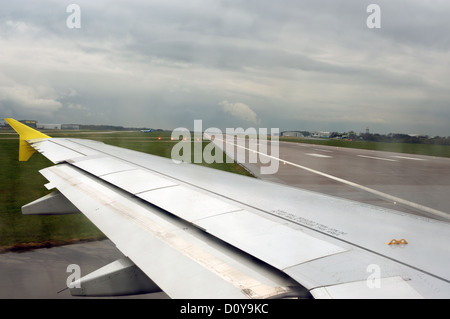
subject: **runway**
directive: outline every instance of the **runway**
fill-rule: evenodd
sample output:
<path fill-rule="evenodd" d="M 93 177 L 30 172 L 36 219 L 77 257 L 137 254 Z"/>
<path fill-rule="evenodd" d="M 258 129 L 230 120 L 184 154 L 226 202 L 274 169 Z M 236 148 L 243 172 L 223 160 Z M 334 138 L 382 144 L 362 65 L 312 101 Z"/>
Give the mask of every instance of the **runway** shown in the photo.
<path fill-rule="evenodd" d="M 304 170 L 300 173 L 298 167 L 290 165 L 281 165 L 279 173 L 274 176 L 277 180 L 290 185 L 340 197 L 380 206 L 437 219 L 448 220 L 433 211 L 444 213 L 448 216 L 448 203 L 447 199 L 450 192 L 450 159 L 396 153 L 343 148 L 327 147 L 323 146 L 319 147 L 308 144 L 302 144 L 280 143 L 280 157 L 290 161 L 337 178 L 333 180 L 327 176 L 315 174 Z"/>
<path fill-rule="evenodd" d="M 73 272 L 68 271 L 68 265 L 74 264 L 79 265 L 82 277 L 124 256 L 110 240 L 81 243 L 50 248 L 43 248 L 19 253 L 15 252 L 0 254 L 0 299 L 67 299 L 80 298 L 87 299 L 84 297 L 72 297 L 66 286 L 66 281 Z M 166 298 L 168 296 L 163 293 L 141 295 L 120 297 L 118 298 L 135 298 L 156 299 Z"/>
<path fill-rule="evenodd" d="M 384 207 L 425 217 L 448 221 L 450 215 L 448 201 L 450 193 L 450 159 L 446 158 L 420 155 L 346 148 L 287 142 L 279 142 L 278 154 L 274 155 L 270 148 L 259 153 L 266 154 L 273 160 L 278 159 L 278 170 L 272 174 L 261 174 L 261 167 L 270 165 L 259 162 L 255 163 L 249 162 L 249 157 L 239 162 L 258 178 L 348 199 Z M 237 159 L 238 148 L 235 149 L 233 158 Z M 242 149 L 243 143 L 233 142 Z M 250 146 L 247 144 L 243 147 L 248 151 Z M 263 159 L 264 155 L 258 158 Z"/>

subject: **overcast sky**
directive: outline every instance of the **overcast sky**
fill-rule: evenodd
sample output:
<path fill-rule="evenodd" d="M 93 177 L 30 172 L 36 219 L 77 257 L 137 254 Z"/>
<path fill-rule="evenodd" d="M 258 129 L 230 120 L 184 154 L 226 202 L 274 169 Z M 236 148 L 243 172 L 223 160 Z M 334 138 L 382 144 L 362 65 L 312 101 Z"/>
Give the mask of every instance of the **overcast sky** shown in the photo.
<path fill-rule="evenodd" d="M 258 127 L 298 130 L 351 131 L 364 132 L 367 126 L 373 133 L 413 133 L 450 136 L 450 0 L 369 1 L 355 0 L 254 0 L 74 1 L 48 0 L 44 1 L 2 0 L 0 12 L 0 116 L 21 119 L 35 119 L 42 123 L 110 124 L 115 125 L 172 129 L 176 127 L 193 128 L 195 118 L 203 120 L 203 128 Z M 370 3 L 377 3 L 381 9 L 381 28 L 369 29 L 366 21 L 370 14 L 365 11 Z M 68 28 L 66 20 L 73 12 L 65 12 L 70 3 L 78 4 L 81 11 L 81 28 Z"/>

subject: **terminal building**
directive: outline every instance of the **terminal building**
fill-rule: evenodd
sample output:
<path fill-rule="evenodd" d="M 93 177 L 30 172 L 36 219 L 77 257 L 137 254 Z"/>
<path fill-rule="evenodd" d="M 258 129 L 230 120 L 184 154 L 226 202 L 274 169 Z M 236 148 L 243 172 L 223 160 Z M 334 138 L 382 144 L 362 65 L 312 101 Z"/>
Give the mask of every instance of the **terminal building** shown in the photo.
<path fill-rule="evenodd" d="M 37 129 L 42 129 L 57 130 L 61 130 L 62 124 L 44 124 L 38 123 L 37 125 Z"/>
<path fill-rule="evenodd" d="M 283 131 L 285 132 L 281 132 L 281 136 L 286 137 L 304 137 L 303 133 L 296 131 Z"/>
<path fill-rule="evenodd" d="M 22 120 L 18 121 L 20 122 L 27 125 L 28 126 L 35 129 L 37 128 L 37 121 L 35 120 Z"/>
<path fill-rule="evenodd" d="M 20 120 L 18 121 L 34 129 L 51 130 L 79 130 L 81 125 L 77 124 L 51 124 L 39 123 L 35 120 Z M 5 123 L 2 127 L 6 129 L 9 128 L 9 124 Z"/>

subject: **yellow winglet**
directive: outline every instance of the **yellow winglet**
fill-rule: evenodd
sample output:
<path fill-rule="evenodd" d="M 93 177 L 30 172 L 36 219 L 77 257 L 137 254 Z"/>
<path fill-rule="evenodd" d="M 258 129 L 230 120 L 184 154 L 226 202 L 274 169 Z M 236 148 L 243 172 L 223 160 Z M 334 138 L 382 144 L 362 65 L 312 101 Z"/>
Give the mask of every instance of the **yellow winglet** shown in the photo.
<path fill-rule="evenodd" d="M 26 140 L 37 139 L 41 139 L 52 138 L 14 119 L 10 118 L 5 118 L 5 120 L 19 135 L 20 140 L 19 149 L 19 161 L 27 161 L 35 151 L 29 144 Z"/>

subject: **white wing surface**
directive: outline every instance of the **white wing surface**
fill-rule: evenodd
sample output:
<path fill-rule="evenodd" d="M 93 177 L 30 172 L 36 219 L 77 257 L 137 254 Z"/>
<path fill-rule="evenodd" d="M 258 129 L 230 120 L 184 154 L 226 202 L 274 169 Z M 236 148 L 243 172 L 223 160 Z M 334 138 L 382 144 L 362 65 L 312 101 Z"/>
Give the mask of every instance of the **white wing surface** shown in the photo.
<path fill-rule="evenodd" d="M 176 164 L 172 160 L 120 148 L 89 140 L 50 138 L 39 135 L 27 135 L 26 142 L 56 164 L 40 172 L 48 179 L 47 189 L 57 189 L 57 195 L 51 197 L 52 205 L 70 211 L 78 210 L 87 216 L 117 247 L 128 258 L 85 279 L 81 290 L 73 290 L 78 295 L 108 295 L 121 294 L 125 287 L 133 287 L 131 293 L 162 290 L 173 298 L 269 298 L 292 297 L 339 298 L 450 298 L 450 229 L 448 223 L 425 219 L 381 208 L 189 164 Z M 126 274 L 137 269 L 144 275 L 117 276 L 118 281 L 98 290 L 88 288 L 103 280 L 113 270 Z M 27 213 L 45 213 L 42 207 L 51 200 L 46 198 L 26 206 Z M 10 119 L 6 119 L 21 135 L 22 127 Z M 148 281 L 144 288 L 134 278 Z"/>

